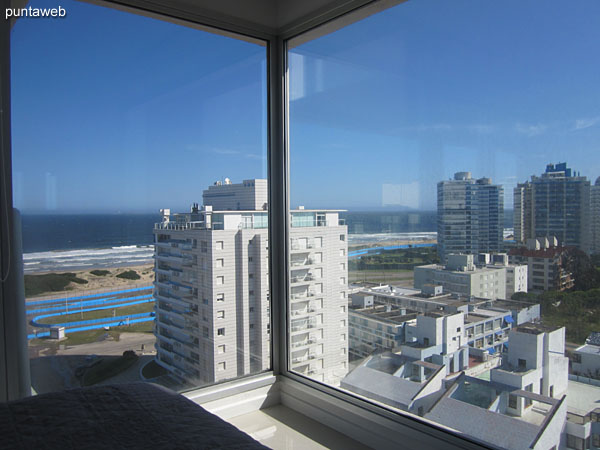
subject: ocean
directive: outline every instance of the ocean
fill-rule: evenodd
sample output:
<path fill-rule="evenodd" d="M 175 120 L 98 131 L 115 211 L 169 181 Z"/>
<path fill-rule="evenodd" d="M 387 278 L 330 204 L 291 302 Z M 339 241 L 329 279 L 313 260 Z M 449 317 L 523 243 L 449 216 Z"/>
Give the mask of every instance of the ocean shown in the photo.
<path fill-rule="evenodd" d="M 153 225 L 161 220 L 159 214 L 134 214 L 36 215 L 22 214 L 22 232 L 24 269 L 25 273 L 76 270 L 95 268 L 140 265 L 152 263 L 153 249 Z M 345 220 L 349 233 L 348 244 L 360 244 L 377 243 L 388 240 L 413 240 L 436 239 L 436 214 L 433 210 L 424 212 L 342 212 L 340 217 Z M 505 220 L 505 227 L 511 227 L 512 213 L 509 221 Z"/>

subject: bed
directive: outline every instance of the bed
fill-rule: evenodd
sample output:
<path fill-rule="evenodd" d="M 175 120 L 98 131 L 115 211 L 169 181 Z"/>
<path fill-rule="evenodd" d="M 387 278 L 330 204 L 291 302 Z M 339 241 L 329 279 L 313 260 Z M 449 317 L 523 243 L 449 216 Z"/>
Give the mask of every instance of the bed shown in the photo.
<path fill-rule="evenodd" d="M 16 401 L 0 404 L 0 448 L 5 449 L 204 449 L 263 449 L 267 448 L 236 428 L 184 397 L 165 388 L 148 383 L 126 384 L 74 389 L 60 392 L 44 394 Z"/>

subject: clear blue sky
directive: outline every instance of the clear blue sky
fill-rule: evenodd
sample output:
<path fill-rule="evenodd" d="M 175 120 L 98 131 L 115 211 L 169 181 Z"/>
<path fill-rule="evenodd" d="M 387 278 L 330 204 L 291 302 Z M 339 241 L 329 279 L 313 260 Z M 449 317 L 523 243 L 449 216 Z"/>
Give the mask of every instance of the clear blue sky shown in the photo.
<path fill-rule="evenodd" d="M 436 183 L 457 171 L 470 170 L 475 177 L 488 176 L 505 187 L 505 205 L 512 208 L 512 187 L 541 172 L 547 163 L 565 161 L 593 182 L 600 174 L 600 2 L 593 0 L 555 1 L 413 0 L 292 50 L 290 57 L 291 205 L 363 209 L 376 207 L 434 209 Z M 239 183 L 243 178 L 266 177 L 266 132 L 265 47 L 87 4 L 61 2 L 68 12 L 67 19 L 20 19 L 13 31 L 13 159 L 16 204 L 25 210 L 152 211 L 160 207 L 185 208 L 193 201 L 200 201 L 203 187 L 226 176 Z M 32 7 L 51 3 L 32 1 Z"/>

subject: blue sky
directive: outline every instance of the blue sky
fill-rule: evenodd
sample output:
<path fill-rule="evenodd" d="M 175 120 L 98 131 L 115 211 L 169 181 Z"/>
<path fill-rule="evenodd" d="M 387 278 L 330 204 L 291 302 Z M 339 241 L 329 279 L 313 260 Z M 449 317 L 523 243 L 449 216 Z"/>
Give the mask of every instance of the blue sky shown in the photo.
<path fill-rule="evenodd" d="M 600 3 L 595 0 L 555 1 L 413 0 L 290 50 L 290 145 L 291 203 L 308 207 L 434 209 L 436 183 L 457 171 L 470 170 L 475 177 L 488 176 L 505 187 L 505 205 L 511 207 L 513 186 L 544 170 L 546 163 L 564 161 L 593 181 L 600 175 L 600 60 L 597 49 L 600 38 Z M 237 183 L 245 178 L 266 177 L 266 131 L 265 48 L 258 45 L 87 4 L 61 2 L 68 12 L 66 20 L 21 19 L 12 34 L 13 167 L 16 205 L 27 211 L 152 211 L 162 206 L 179 210 L 200 199 L 203 187 L 227 176 Z M 51 4 L 33 0 L 32 6 Z"/>

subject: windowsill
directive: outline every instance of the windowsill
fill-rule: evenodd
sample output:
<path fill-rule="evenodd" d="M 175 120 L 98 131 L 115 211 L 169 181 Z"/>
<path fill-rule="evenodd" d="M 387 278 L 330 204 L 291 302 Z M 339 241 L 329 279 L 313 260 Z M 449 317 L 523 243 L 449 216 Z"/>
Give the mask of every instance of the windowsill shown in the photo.
<path fill-rule="evenodd" d="M 279 405 L 308 418 L 354 441 L 373 448 L 414 448 L 441 449 L 466 448 L 479 449 L 484 447 L 448 432 L 438 425 L 432 425 L 425 419 L 406 414 L 400 414 L 373 406 L 367 409 L 361 401 L 346 400 L 325 391 L 334 389 L 323 386 L 317 388 L 288 376 L 277 376 L 267 373 L 185 393 L 187 397 L 223 419 L 235 424 L 238 417 Z M 310 434 L 318 432 L 317 428 L 306 427 L 298 430 L 293 423 L 282 422 L 286 425 L 305 435 L 310 440 L 320 442 L 318 436 Z"/>

